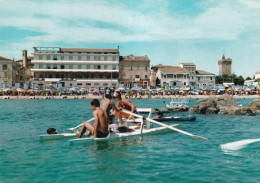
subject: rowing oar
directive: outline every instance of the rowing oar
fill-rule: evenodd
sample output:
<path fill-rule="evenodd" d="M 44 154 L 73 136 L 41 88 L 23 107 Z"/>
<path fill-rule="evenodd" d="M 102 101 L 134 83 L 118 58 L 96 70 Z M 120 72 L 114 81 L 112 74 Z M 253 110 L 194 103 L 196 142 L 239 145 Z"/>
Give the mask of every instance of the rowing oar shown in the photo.
<path fill-rule="evenodd" d="M 71 128 L 67 129 L 69 130 L 73 130 L 83 125 L 83 123 L 79 124 L 78 126 Z M 88 122 L 90 122 L 94 120 L 94 118 L 92 118 L 87 121 Z"/>
<path fill-rule="evenodd" d="M 146 120 L 151 121 L 149 122 L 155 123 L 168 128 L 173 130 L 184 134 L 195 138 L 207 139 L 207 138 L 200 136 L 195 135 L 190 133 L 176 128 L 165 124 L 154 120 L 152 119 L 146 118 Z M 142 118 L 143 118 L 143 116 L 130 112 L 126 110 L 123 110 L 123 112 L 137 117 Z"/>

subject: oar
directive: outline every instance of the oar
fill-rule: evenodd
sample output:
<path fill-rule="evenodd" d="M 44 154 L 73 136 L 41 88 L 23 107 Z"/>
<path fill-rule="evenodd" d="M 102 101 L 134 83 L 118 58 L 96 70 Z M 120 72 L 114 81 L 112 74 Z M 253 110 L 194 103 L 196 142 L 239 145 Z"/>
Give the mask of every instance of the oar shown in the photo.
<path fill-rule="evenodd" d="M 69 130 L 73 130 L 83 125 L 83 123 L 79 124 L 78 126 L 71 128 L 67 129 Z M 87 121 L 88 122 L 90 122 L 94 120 L 94 118 L 92 118 Z"/>
<path fill-rule="evenodd" d="M 195 138 L 207 139 L 207 138 L 195 135 L 190 133 L 176 128 L 165 124 L 154 120 L 152 119 L 146 118 L 146 120 L 151 121 L 149 122 L 155 123 L 168 128 L 173 130 L 184 134 Z M 123 112 L 124 112 L 131 115 L 141 118 L 143 118 L 143 116 L 130 112 L 126 110 L 123 110 Z"/>

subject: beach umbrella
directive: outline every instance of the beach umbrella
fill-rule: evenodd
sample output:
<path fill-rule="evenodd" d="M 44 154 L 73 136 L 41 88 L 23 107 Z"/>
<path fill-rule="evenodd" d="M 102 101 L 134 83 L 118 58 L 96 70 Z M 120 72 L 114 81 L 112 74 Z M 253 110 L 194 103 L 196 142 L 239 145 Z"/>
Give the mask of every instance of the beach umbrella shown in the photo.
<path fill-rule="evenodd" d="M 164 90 L 164 88 L 159 88 L 162 90 Z"/>
<path fill-rule="evenodd" d="M 22 88 L 18 88 L 16 89 L 18 92 L 22 92 L 24 90 Z"/>

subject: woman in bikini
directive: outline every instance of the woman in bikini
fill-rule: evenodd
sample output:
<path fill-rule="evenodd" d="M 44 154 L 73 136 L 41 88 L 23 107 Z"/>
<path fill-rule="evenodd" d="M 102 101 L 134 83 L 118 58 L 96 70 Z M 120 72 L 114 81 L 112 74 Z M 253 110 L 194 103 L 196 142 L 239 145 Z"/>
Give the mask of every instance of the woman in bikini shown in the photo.
<path fill-rule="evenodd" d="M 128 111 L 133 113 L 137 113 L 137 111 L 135 105 L 127 99 L 122 99 L 121 94 L 120 92 L 116 91 L 113 96 L 113 98 L 117 103 L 117 108 L 120 108 Z M 120 111 L 120 115 L 125 117 L 129 119 L 132 119 L 133 117 L 132 115 L 125 113 L 122 111 Z"/>

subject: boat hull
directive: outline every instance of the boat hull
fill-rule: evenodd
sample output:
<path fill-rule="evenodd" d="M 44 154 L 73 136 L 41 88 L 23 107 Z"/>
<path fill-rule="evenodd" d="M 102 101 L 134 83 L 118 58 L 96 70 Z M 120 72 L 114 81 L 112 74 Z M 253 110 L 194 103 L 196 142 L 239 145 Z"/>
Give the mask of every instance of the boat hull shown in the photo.
<path fill-rule="evenodd" d="M 196 119 L 196 117 L 194 116 L 181 117 L 179 116 L 172 116 L 170 117 L 163 117 L 165 118 L 153 119 L 160 122 L 178 121 L 195 121 Z"/>
<path fill-rule="evenodd" d="M 173 130 L 166 127 L 156 127 L 158 128 L 145 129 L 144 127 L 142 134 L 140 133 L 140 129 L 137 129 L 133 131 L 129 132 L 120 133 L 116 133 L 112 132 L 108 137 L 104 138 L 81 138 L 73 139 L 69 140 L 69 143 L 72 144 L 76 144 L 87 143 L 95 141 L 106 141 L 119 138 L 123 138 L 137 136 L 153 135 L 157 135 L 162 134 L 173 132 Z M 179 124 L 173 124 L 175 125 L 171 125 L 169 126 L 175 127 Z"/>
<path fill-rule="evenodd" d="M 40 135 L 40 140 L 44 141 L 51 140 L 57 140 L 67 138 L 71 138 L 76 137 L 76 134 L 74 133 L 62 133 L 58 134 L 50 134 Z"/>

